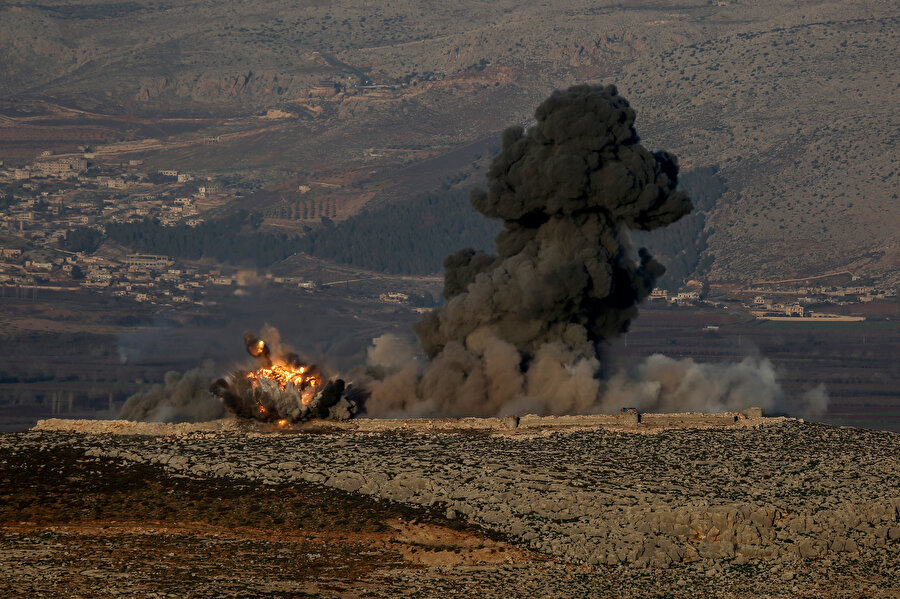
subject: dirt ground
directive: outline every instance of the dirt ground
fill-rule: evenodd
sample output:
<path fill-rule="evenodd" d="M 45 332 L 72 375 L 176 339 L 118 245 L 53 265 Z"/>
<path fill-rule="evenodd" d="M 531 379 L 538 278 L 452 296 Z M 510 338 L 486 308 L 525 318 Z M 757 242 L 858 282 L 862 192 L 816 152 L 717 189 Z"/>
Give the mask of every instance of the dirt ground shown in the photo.
<path fill-rule="evenodd" d="M 391 573 L 414 574 L 423 569 L 449 569 L 463 574 L 470 569 L 516 563 L 517 567 L 548 562 L 548 558 L 516 548 L 497 537 L 462 521 L 450 521 L 437 514 L 302 483 L 276 487 L 211 480 L 199 481 L 165 475 L 160 468 L 145 466 L 120 467 L 110 462 L 84 461 L 78 453 L 58 448 L 30 456 L 0 455 L 0 586 L 22 596 L 59 597 L 167 596 L 356 597 L 391 588 Z"/>

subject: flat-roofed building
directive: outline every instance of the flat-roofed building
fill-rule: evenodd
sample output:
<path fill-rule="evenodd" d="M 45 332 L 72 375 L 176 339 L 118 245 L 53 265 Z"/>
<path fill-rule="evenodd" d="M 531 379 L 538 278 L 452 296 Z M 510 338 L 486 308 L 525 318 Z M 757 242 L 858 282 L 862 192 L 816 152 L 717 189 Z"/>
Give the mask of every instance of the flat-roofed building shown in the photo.
<path fill-rule="evenodd" d="M 123 263 L 129 267 L 144 268 L 165 268 L 175 263 L 170 257 L 163 255 L 141 254 L 130 254 L 124 258 Z"/>

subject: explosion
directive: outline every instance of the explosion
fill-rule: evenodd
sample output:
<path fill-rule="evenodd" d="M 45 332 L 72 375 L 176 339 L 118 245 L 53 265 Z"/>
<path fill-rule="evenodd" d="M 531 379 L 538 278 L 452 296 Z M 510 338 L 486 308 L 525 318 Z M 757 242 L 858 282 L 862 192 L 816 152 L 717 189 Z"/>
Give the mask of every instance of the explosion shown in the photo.
<path fill-rule="evenodd" d="M 554 414 L 592 413 L 635 404 L 646 409 L 697 407 L 713 410 L 772 404 L 782 393 L 767 360 L 746 360 L 738 365 L 721 367 L 656 356 L 611 377 L 604 343 L 626 331 L 665 268 L 643 248 L 634 251 L 628 231 L 649 231 L 673 223 L 692 210 L 691 200 L 678 187 L 678 160 L 666 151 L 651 152 L 642 145 L 634 128 L 635 112 L 613 86 L 582 85 L 554 92 L 535 112 L 536 125 L 527 130 L 516 126 L 503 131 L 502 148 L 489 169 L 487 190 L 473 190 L 470 203 L 484 216 L 502 220 L 503 228 L 496 238 L 496 255 L 465 248 L 445 260 L 444 304 L 414 326 L 428 361 L 421 361 L 393 335 L 381 336 L 369 351 L 366 411 L 373 416 L 490 416 L 527 413 Z M 244 338 L 247 352 L 260 362 L 256 371 L 239 370 L 213 383 L 210 391 L 237 416 L 285 425 L 310 418 L 350 419 L 362 405 L 339 378 L 326 379 L 315 366 L 301 363 L 298 356 L 249 333 Z M 160 411 L 162 389 L 132 403 L 134 412 Z M 194 377 L 173 378 L 171 386 L 186 390 L 178 396 L 195 396 Z M 820 407 L 828 401 L 822 391 L 808 401 Z"/>
<path fill-rule="evenodd" d="M 271 364 L 270 355 L 270 349 L 264 340 L 256 337 L 247 332 L 244 337 L 245 345 L 248 353 L 252 356 L 260 359 L 262 363 Z"/>
<path fill-rule="evenodd" d="M 648 296 L 665 268 L 642 248 L 634 256 L 627 230 L 651 230 L 674 222 L 691 210 L 691 201 L 677 186 L 677 160 L 665 151 L 652 153 L 641 145 L 634 127 L 635 113 L 614 87 L 582 85 L 556 91 L 535 110 L 536 125 L 528 130 L 516 126 L 503 132 L 502 149 L 488 171 L 488 190 L 475 189 L 470 199 L 474 208 L 486 216 L 503 220 L 503 229 L 496 238 L 497 255 L 465 249 L 445 259 L 444 306 L 427 314 L 414 328 L 430 361 L 423 373 L 403 371 L 373 388 L 371 412 L 493 416 L 501 410 L 540 409 L 557 414 L 591 410 L 597 400 L 601 375 L 600 344 L 624 332 L 637 313 L 637 304 Z"/>
<path fill-rule="evenodd" d="M 334 378 L 327 381 L 316 366 L 302 363 L 297 355 L 291 352 L 273 356 L 273 349 L 263 340 L 247 332 L 244 338 L 247 352 L 259 361 L 260 367 L 252 371 L 238 370 L 227 377 L 216 380 L 210 388 L 210 392 L 219 397 L 227 409 L 241 417 L 276 423 L 281 426 L 311 418 L 347 419 L 357 412 L 356 402 L 347 395 L 348 388 L 342 379 Z"/>
<path fill-rule="evenodd" d="M 248 373 L 247 377 L 253 388 L 259 386 L 261 380 L 265 379 L 275 382 L 282 392 L 286 392 L 289 385 L 300 392 L 303 404 L 308 406 L 321 384 L 320 378 L 307 372 L 307 366 L 294 366 L 286 364 L 280 364 L 266 368 L 262 368 Z"/>

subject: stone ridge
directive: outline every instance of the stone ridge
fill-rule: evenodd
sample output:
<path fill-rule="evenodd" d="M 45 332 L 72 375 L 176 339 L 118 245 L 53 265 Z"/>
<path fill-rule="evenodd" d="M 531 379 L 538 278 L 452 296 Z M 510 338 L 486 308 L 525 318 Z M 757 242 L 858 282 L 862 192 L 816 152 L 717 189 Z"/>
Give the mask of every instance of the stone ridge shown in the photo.
<path fill-rule="evenodd" d="M 784 419 L 765 427 L 753 426 L 661 430 L 653 435 L 638 435 L 603 429 L 557 428 L 534 434 L 497 434 L 490 430 L 364 430 L 341 434 L 275 434 L 256 431 L 210 431 L 168 436 L 74 435 L 49 431 L 34 431 L 17 435 L 17 443 L 74 445 L 91 457 L 110 457 L 126 463 L 158 463 L 175 474 L 200 478 L 221 477 L 281 484 L 299 480 L 413 505 L 442 507 L 450 518 L 465 518 L 509 536 L 527 546 L 573 562 L 663 567 L 682 562 L 763 561 L 879 559 L 897 576 L 900 529 L 900 434 L 811 424 Z"/>
<path fill-rule="evenodd" d="M 199 423 L 165 423 L 112 420 L 50 419 L 40 420 L 32 430 L 45 431 L 61 431 L 89 434 L 103 434 L 176 435 L 197 432 L 252 430 L 294 432 L 323 428 L 335 432 L 371 432 L 404 431 L 443 432 L 474 430 L 500 432 L 508 434 L 543 432 L 560 429 L 575 430 L 591 430 L 599 428 L 624 432 L 650 433 L 676 429 L 734 428 L 767 426 L 793 419 L 782 417 L 763 417 L 759 408 L 750 408 L 741 412 L 705 413 L 652 413 L 640 414 L 632 408 L 617 414 L 600 414 L 549 416 L 526 415 L 497 418 L 418 418 L 400 419 L 356 418 L 345 421 L 327 421 L 317 420 L 281 427 L 275 425 L 231 418 Z"/>

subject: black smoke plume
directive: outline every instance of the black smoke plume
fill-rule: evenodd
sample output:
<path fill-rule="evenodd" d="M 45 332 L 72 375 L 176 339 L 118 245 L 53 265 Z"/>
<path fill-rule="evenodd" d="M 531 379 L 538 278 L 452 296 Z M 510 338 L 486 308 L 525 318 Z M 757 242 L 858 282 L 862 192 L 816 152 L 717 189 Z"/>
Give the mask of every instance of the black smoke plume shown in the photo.
<path fill-rule="evenodd" d="M 415 327 L 421 344 L 431 361 L 420 377 L 406 369 L 375 385 L 368 411 L 489 415 L 504 407 L 539 402 L 555 414 L 587 409 L 598 399 L 599 343 L 625 331 L 637 312 L 637 304 L 648 296 L 665 268 L 641 248 L 635 261 L 626 231 L 651 230 L 672 223 L 691 211 L 691 201 L 677 187 L 677 160 L 666 152 L 652 153 L 641 145 L 634 128 L 635 113 L 613 86 L 580 86 L 554 92 L 535 112 L 536 124 L 526 131 L 516 126 L 503 132 L 502 149 L 488 172 L 488 190 L 474 190 L 470 201 L 485 217 L 503 219 L 503 229 L 496 239 L 497 256 L 465 249 L 445 260 L 445 306 L 428 314 Z"/>
<path fill-rule="evenodd" d="M 635 113 L 613 87 L 580 86 L 556 92 L 536 110 L 537 125 L 525 132 L 519 127 L 507 129 L 503 135 L 503 149 L 490 167 L 488 191 L 475 190 L 470 201 L 485 217 L 502 219 L 505 227 L 496 239 L 497 257 L 466 249 L 446 258 L 445 308 L 432 312 L 415 328 L 426 352 L 434 359 L 450 342 L 464 343 L 469 334 L 483 327 L 491 328 L 495 336 L 514 345 L 528 360 L 543 344 L 566 338 L 572 347 L 584 348 L 625 331 L 637 312 L 636 304 L 648 295 L 665 268 L 641 250 L 639 264 L 632 261 L 623 229 L 651 230 L 672 223 L 692 209 L 686 194 L 676 191 L 678 167 L 674 157 L 665 152 L 651 153 L 640 144 L 634 126 Z"/>

